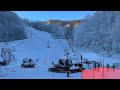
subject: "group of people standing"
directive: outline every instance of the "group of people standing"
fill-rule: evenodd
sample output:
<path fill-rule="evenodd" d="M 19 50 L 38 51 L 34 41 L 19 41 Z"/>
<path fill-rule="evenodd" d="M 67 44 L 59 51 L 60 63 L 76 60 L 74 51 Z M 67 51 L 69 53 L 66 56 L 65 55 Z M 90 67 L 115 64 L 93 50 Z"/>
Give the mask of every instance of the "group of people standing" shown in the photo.
<path fill-rule="evenodd" d="M 100 66 L 101 67 L 104 67 L 104 64 L 103 66 L 101 62 L 96 63 L 98 62 L 95 62 L 94 65 L 95 70 L 97 67 L 99 71 Z M 114 64 L 110 67 L 111 66 L 107 63 L 106 67 L 109 72 L 109 68 L 113 68 L 114 71 L 115 69 L 115 63 L 112 63 Z"/>
<path fill-rule="evenodd" d="M 109 66 L 108 62 L 106 66 L 108 71 L 109 71 L 110 66 Z M 115 64 L 114 62 L 112 66 L 113 70 L 115 70 Z"/>

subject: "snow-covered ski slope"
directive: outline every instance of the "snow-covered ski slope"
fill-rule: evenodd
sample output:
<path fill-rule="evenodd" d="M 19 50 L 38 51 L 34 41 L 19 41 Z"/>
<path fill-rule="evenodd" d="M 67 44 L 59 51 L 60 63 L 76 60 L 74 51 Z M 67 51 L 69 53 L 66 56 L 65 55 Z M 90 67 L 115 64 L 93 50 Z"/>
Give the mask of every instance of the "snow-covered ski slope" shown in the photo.
<path fill-rule="evenodd" d="M 52 38 L 51 34 L 47 33 L 48 32 L 39 31 L 29 27 L 27 27 L 26 32 L 27 33 L 28 33 L 29 38 L 27 39 L 14 41 L 14 42 L 1 43 L 0 46 L 3 47 L 8 47 L 13 48 L 13 44 L 15 48 L 15 51 L 13 53 L 15 57 L 15 61 L 13 61 L 7 66 L 1 67 L 0 72 L 1 76 L 0 77 L 2 79 L 68 79 L 68 77 L 65 76 L 68 74 L 64 73 L 56 73 L 50 72 L 49 73 L 48 68 L 52 66 L 52 62 L 57 63 L 59 58 L 66 58 L 66 56 L 64 56 L 64 50 L 67 48 L 69 51 L 71 55 L 72 53 L 68 43 L 66 39 L 56 39 Z M 37 66 L 36 67 L 38 68 L 21 68 L 21 64 L 24 58 L 32 58 L 35 62 L 38 58 Z M 75 74 L 71 74 L 69 78 L 69 79 L 80 79 L 81 77 L 81 73 L 77 73 Z M 47 47 L 48 43 L 49 40 L 49 42 L 50 48 Z"/>
<path fill-rule="evenodd" d="M 26 27 L 26 33 L 27 33 L 29 38 L 27 39 L 21 40 L 17 40 L 13 42 L 5 42 L 7 43 L 0 42 L 0 49 L 5 47 L 6 48 L 13 48 L 13 46 L 15 47 L 15 51 L 12 52 L 15 58 L 15 62 L 14 60 L 7 66 L 1 66 L 0 69 L 0 79 L 81 79 L 81 73 L 78 73 L 70 74 L 70 77 L 68 78 L 66 73 L 56 73 L 50 72 L 49 73 L 48 68 L 52 66 L 52 62 L 57 63 L 59 58 L 66 58 L 66 56 L 64 56 L 64 49 L 65 51 L 66 47 L 70 54 L 69 56 L 72 58 L 76 57 L 74 58 L 80 59 L 81 53 L 84 60 L 85 59 L 93 61 L 99 61 L 103 62 L 103 59 L 105 67 L 108 62 L 110 66 L 114 63 L 120 63 L 120 56 L 118 55 L 113 55 L 112 57 L 108 57 L 104 55 L 99 55 L 94 53 L 88 52 L 85 53 L 81 52 L 74 53 L 72 52 L 67 40 L 65 39 L 55 39 L 50 35 L 52 34 L 43 31 L 39 31 L 29 27 Z M 21 68 L 21 64 L 24 58 L 32 58 L 35 62 L 38 58 L 37 67 L 35 68 Z M 47 47 L 48 43 L 49 40 L 50 48 Z M 77 56 L 74 56 L 75 55 Z"/>

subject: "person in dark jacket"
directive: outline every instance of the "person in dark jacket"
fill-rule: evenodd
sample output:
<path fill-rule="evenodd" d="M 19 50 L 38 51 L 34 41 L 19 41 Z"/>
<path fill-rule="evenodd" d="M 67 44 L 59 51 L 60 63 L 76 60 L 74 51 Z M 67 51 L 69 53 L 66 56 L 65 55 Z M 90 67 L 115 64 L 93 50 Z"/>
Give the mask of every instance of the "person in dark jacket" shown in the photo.
<path fill-rule="evenodd" d="M 71 77 L 69 76 L 70 72 L 70 67 L 68 65 L 67 70 L 67 77 Z"/>
<path fill-rule="evenodd" d="M 113 71 L 115 71 L 115 64 L 113 62 L 113 66 L 111 67 L 113 67 Z"/>
<path fill-rule="evenodd" d="M 97 65 L 96 67 L 96 61 L 94 64 L 95 71 L 96 69 Z"/>
<path fill-rule="evenodd" d="M 109 71 L 109 64 L 107 62 L 106 68 L 107 66 L 107 71 Z"/>
<path fill-rule="evenodd" d="M 83 58 L 82 57 L 82 53 L 81 56 L 81 61 Z"/>

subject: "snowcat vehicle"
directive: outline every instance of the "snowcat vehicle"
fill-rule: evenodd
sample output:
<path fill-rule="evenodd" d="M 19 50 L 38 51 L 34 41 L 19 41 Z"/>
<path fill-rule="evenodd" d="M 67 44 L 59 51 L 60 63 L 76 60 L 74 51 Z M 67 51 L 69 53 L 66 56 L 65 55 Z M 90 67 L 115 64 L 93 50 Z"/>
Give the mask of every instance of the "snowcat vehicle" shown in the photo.
<path fill-rule="evenodd" d="M 79 65 L 79 64 L 75 66 L 72 62 L 72 60 L 70 59 L 59 59 L 59 60 L 58 64 L 53 64 L 53 67 L 49 68 L 48 67 L 48 71 L 61 73 L 65 73 L 69 71 L 69 73 L 81 72 L 83 70 L 82 66 Z"/>
<path fill-rule="evenodd" d="M 36 65 L 32 59 L 28 58 L 24 58 L 22 63 L 21 67 L 26 68 L 31 68 L 36 66 L 34 65 Z"/>

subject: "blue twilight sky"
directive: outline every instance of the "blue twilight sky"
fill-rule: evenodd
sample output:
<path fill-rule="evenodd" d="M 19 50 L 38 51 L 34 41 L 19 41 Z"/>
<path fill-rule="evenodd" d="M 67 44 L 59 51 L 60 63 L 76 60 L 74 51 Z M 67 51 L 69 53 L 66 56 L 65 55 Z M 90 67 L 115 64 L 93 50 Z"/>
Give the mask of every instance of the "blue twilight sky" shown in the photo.
<path fill-rule="evenodd" d="M 44 21 L 52 19 L 55 20 L 53 19 L 64 20 L 72 20 L 81 19 L 85 17 L 87 15 L 91 15 L 96 11 L 14 11 L 18 14 L 17 15 L 23 18 L 28 18 L 29 20 L 33 20 L 33 21 L 37 20 Z"/>

